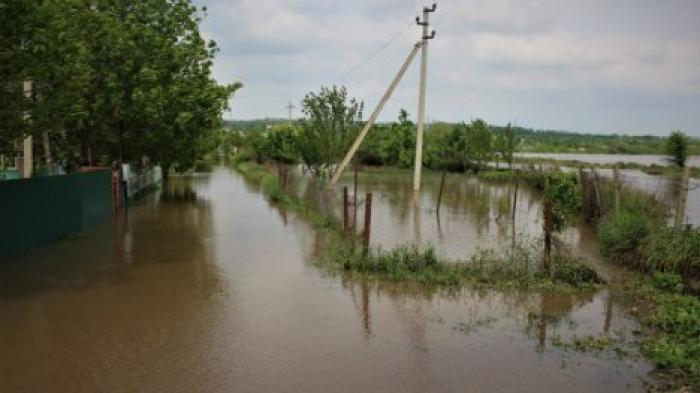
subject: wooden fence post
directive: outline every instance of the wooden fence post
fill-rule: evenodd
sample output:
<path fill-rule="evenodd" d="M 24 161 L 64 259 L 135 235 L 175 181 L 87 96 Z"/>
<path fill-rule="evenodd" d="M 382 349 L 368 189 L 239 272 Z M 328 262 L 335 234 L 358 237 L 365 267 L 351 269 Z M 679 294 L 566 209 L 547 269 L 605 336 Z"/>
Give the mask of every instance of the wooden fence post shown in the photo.
<path fill-rule="evenodd" d="M 550 269 L 551 249 L 552 245 L 553 219 L 552 205 L 550 201 L 545 201 L 544 204 L 544 258 L 543 263 L 545 271 L 549 273 Z"/>
<path fill-rule="evenodd" d="M 372 198 L 372 193 L 366 193 L 365 206 L 365 213 L 364 224 L 363 239 L 366 246 L 369 245 L 371 225 L 371 220 Z"/>
<path fill-rule="evenodd" d="M 356 232 L 357 226 L 357 196 L 358 188 L 357 190 L 358 182 L 358 166 L 357 162 L 354 166 L 354 177 L 353 200 L 353 228 Z"/>
<path fill-rule="evenodd" d="M 517 201 L 519 182 L 519 180 L 516 176 L 515 183 L 513 200 L 511 216 L 512 224 L 512 252 L 514 253 L 516 245 L 516 221 Z"/>
<path fill-rule="evenodd" d="M 436 214 L 439 216 L 443 191 L 445 181 L 446 171 L 447 170 L 443 170 L 441 178 L 441 180 L 438 195 Z"/>
<path fill-rule="evenodd" d="M 689 176 L 690 168 L 686 166 L 683 170 L 679 187 L 678 193 L 678 199 L 676 207 L 675 224 L 674 222 L 676 228 L 681 228 L 685 222 L 687 205 L 687 197 L 689 189 Z"/>
<path fill-rule="evenodd" d="M 348 187 L 344 185 L 343 190 L 343 226 L 344 232 L 346 232 L 347 234 L 348 228 Z"/>
<path fill-rule="evenodd" d="M 620 201 L 621 185 L 620 172 L 617 164 L 613 168 L 614 193 L 614 208 L 616 212 L 620 210 Z"/>

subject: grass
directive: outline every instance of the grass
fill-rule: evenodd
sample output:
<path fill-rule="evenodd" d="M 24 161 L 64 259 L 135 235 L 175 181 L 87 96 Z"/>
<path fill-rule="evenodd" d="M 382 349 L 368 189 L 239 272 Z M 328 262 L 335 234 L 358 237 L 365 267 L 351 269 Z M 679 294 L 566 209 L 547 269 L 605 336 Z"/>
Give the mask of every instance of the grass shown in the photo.
<path fill-rule="evenodd" d="M 344 235 L 340 223 L 332 216 L 322 214 L 309 203 L 282 190 L 276 175 L 262 165 L 249 162 L 237 162 L 234 167 L 247 178 L 258 183 L 269 200 L 302 216 L 317 229 L 324 230 L 328 236 L 330 245 L 321 262 L 321 266 L 332 271 L 371 275 L 389 280 L 405 282 L 417 282 L 429 286 L 456 287 L 465 285 L 496 288 L 549 289 L 569 290 L 593 286 L 600 282 L 594 271 L 566 257 L 555 257 L 550 272 L 542 272 L 539 268 L 541 251 L 536 247 L 519 245 L 505 253 L 498 253 L 492 250 L 484 250 L 463 263 L 448 262 L 440 258 L 431 247 L 421 251 L 416 246 L 401 246 L 391 250 L 364 247 L 352 237 Z"/>
<path fill-rule="evenodd" d="M 647 215 L 625 210 L 610 214 L 603 218 L 598 227 L 598 236 L 602 253 L 611 260 L 630 266 L 645 272 L 667 272 L 678 273 L 688 277 L 698 277 L 700 272 L 700 229 L 691 227 L 679 228 L 670 227 L 661 221 L 651 218 Z"/>
<path fill-rule="evenodd" d="M 640 316 L 645 332 L 642 336 L 641 349 L 643 354 L 655 363 L 657 367 L 671 384 L 668 388 L 678 389 L 678 385 L 687 385 L 700 390 L 700 299 L 687 292 L 681 277 L 675 274 L 657 272 L 630 286 L 623 288 L 625 292 L 635 298 L 635 302 L 642 310 Z"/>

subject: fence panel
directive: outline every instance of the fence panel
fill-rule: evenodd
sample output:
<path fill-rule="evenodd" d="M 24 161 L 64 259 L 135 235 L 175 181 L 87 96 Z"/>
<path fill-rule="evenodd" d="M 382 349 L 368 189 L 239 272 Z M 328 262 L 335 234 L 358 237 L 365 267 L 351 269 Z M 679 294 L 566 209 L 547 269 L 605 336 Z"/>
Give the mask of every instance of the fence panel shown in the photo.
<path fill-rule="evenodd" d="M 101 220 L 110 215 L 112 203 L 110 170 L 102 170 L 93 172 L 6 181 L 0 181 L 0 256 L 16 253 L 60 239 L 70 234 L 88 229 Z"/>

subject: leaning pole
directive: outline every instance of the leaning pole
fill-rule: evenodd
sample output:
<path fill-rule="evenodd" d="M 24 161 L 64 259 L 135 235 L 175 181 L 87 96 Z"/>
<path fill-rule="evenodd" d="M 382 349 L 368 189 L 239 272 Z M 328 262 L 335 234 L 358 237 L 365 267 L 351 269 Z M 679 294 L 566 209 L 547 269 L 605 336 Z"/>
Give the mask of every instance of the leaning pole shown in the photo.
<path fill-rule="evenodd" d="M 335 185 L 342 173 L 353 157 L 366 135 L 373 125 L 381 112 L 384 106 L 391 96 L 396 87 L 404 75 L 406 71 L 414 59 L 419 49 L 424 45 L 423 41 L 419 41 L 414 46 L 407 58 L 392 81 L 389 87 L 372 113 L 370 117 L 358 136 L 336 170 L 331 180 L 330 185 Z"/>

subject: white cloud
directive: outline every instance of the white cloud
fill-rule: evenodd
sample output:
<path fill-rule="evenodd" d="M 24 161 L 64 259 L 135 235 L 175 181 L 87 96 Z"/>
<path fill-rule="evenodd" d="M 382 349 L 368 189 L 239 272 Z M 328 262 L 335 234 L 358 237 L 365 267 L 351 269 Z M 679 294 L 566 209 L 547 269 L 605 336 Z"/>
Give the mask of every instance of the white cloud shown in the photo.
<path fill-rule="evenodd" d="M 438 11 L 431 17 L 438 35 L 430 47 L 429 82 L 429 117 L 455 121 L 480 116 L 499 124 L 517 117 L 522 125 L 614 132 L 620 129 L 663 133 L 676 126 L 695 134 L 699 130 L 700 114 L 687 109 L 700 101 L 700 28 L 689 15 L 700 13 L 700 3 L 691 1 L 659 2 L 643 0 L 619 0 L 609 1 L 447 0 L 439 2 Z M 305 92 L 333 83 L 347 84 L 351 94 L 365 100 L 370 111 L 419 34 L 412 20 L 420 4 L 414 0 L 313 1 L 309 0 L 197 0 L 209 6 L 209 14 L 203 26 L 204 33 L 218 42 L 222 50 L 215 64 L 215 76 L 224 82 L 240 79 L 246 86 L 232 101 L 234 117 L 284 116 L 284 104 L 289 99 L 299 100 Z M 417 68 L 414 64 L 382 118 L 393 119 L 398 108 L 405 107 L 414 113 Z M 393 37 L 398 37 L 347 77 L 342 77 L 375 49 Z M 620 110 L 610 112 L 611 99 Z"/>

